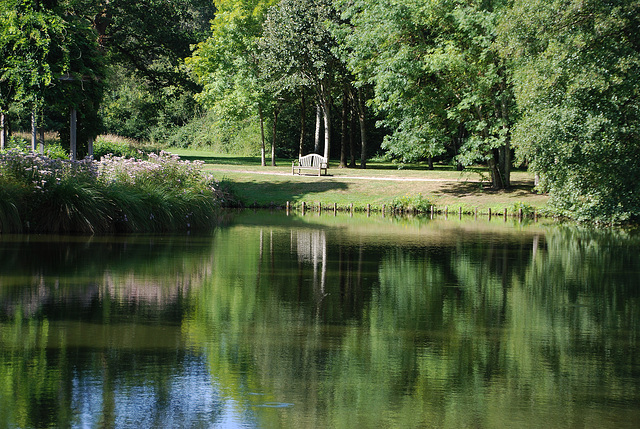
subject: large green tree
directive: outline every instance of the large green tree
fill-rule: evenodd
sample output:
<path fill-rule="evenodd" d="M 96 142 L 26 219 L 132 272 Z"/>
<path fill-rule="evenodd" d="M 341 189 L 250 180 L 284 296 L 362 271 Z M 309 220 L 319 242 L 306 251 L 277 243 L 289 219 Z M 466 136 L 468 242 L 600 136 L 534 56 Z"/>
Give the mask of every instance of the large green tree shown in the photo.
<path fill-rule="evenodd" d="M 84 137 L 95 136 L 97 129 L 97 109 L 102 93 L 101 79 L 104 75 L 102 53 L 98 51 L 98 36 L 91 27 L 90 22 L 74 13 L 76 4 L 71 1 L 2 0 L 1 6 L 2 12 L 0 33 L 1 69 L 0 82 L 1 109 L 6 113 L 9 104 L 21 106 L 23 112 L 34 112 L 35 119 L 41 127 L 46 119 L 49 127 L 59 131 L 68 130 L 68 113 L 70 108 L 77 108 L 81 112 L 80 135 Z"/>
<path fill-rule="evenodd" d="M 3 116 L 3 143 L 5 131 L 5 122 L 4 117 L 11 104 L 19 103 L 29 111 L 37 111 L 42 107 L 45 88 L 51 84 L 54 78 L 50 56 L 56 38 L 60 37 L 64 30 L 65 24 L 61 18 L 35 1 L 1 0 L 0 5 L 1 12 L 0 19 L 0 110 Z"/>
<path fill-rule="evenodd" d="M 515 93 L 522 116 L 514 132 L 514 144 L 518 153 L 540 177 L 542 190 L 550 192 L 552 205 L 562 213 L 581 220 L 622 221 L 640 216 L 640 133 L 640 2 L 636 0 L 514 0 L 500 27 L 505 56 L 513 60 Z"/>
<path fill-rule="evenodd" d="M 190 121 L 198 110 L 193 96 L 202 88 L 187 72 L 184 61 L 191 53 L 191 46 L 206 38 L 214 15 L 215 7 L 211 0 L 146 0 L 134 2 L 127 0 L 75 0 L 80 6 L 75 11 L 90 20 L 99 34 L 100 44 L 110 65 L 107 78 L 108 89 L 101 113 L 107 131 L 141 139 L 164 141 L 174 130 Z"/>
<path fill-rule="evenodd" d="M 191 57 L 187 59 L 187 64 L 191 72 L 204 89 L 195 97 L 207 108 L 215 110 L 220 118 L 240 120 L 256 115 L 260 121 L 262 140 L 261 158 L 263 167 L 266 163 L 264 129 L 265 114 L 269 114 L 274 109 L 273 94 L 265 85 L 261 75 L 256 42 L 262 33 L 262 26 L 268 9 L 276 0 L 215 0 L 216 16 L 212 23 L 210 36 L 204 41 L 198 44 Z M 275 163 L 274 153 L 272 149 L 272 164 Z"/>
<path fill-rule="evenodd" d="M 446 146 L 457 144 L 458 161 L 467 165 L 480 161 L 486 162 L 490 168 L 493 186 L 497 188 L 509 187 L 510 181 L 510 129 L 513 119 L 510 113 L 513 107 L 508 70 L 495 45 L 495 27 L 499 15 L 504 12 L 503 1 L 459 1 L 437 0 L 426 2 L 418 0 L 336 0 L 346 24 L 343 44 L 349 52 L 349 68 L 363 82 L 372 83 L 375 94 L 371 102 L 385 117 L 382 123 L 393 132 L 385 140 L 385 147 L 393 156 L 409 161 L 436 156 L 444 151 Z"/>
<path fill-rule="evenodd" d="M 331 142 L 331 100 L 335 82 L 344 69 L 343 65 L 334 52 L 337 42 L 327 27 L 327 23 L 338 18 L 330 0 L 281 0 L 277 5 L 271 8 L 265 20 L 263 34 L 259 41 L 261 65 L 272 87 L 293 91 L 297 89 L 307 87 L 313 90 L 317 101 L 321 107 L 324 120 L 324 155 L 328 160 L 330 156 Z"/>

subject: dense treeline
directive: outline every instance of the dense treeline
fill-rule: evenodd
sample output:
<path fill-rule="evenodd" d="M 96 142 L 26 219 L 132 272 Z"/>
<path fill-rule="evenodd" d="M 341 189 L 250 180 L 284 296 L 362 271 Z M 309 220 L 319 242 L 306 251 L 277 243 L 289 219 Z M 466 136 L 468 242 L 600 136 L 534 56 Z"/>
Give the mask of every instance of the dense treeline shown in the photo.
<path fill-rule="evenodd" d="M 24 127 L 33 111 L 47 129 L 65 129 L 65 111 L 73 104 L 81 112 L 80 125 L 84 138 L 104 131 L 176 145 L 208 145 L 231 152 L 262 152 L 262 163 L 309 152 L 323 153 L 342 165 L 366 167 L 367 158 L 378 153 L 402 162 L 438 161 L 462 167 L 476 163 L 486 163 L 494 188 L 510 187 L 510 168 L 524 165 L 537 174 L 539 191 L 550 192 L 552 206 L 563 215 L 606 222 L 636 219 L 640 213 L 640 144 L 638 132 L 640 105 L 640 39 L 640 0 L 408 0 L 147 0 L 139 3 L 122 0 L 2 0 L 0 102 L 9 126 Z"/>

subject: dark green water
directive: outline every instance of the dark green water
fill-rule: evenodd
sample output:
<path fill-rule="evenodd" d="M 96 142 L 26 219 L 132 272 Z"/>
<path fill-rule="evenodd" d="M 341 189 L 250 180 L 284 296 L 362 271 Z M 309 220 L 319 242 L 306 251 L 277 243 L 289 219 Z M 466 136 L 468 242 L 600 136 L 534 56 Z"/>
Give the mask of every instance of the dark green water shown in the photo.
<path fill-rule="evenodd" d="M 183 236 L 71 237 L 0 235 L 0 428 L 60 427 L 295 428 L 492 428 L 507 427 L 634 428 L 640 426 L 640 234 L 626 231 L 596 231 L 574 227 L 481 220 L 409 220 L 323 215 L 292 216 L 245 212 L 211 234 Z"/>

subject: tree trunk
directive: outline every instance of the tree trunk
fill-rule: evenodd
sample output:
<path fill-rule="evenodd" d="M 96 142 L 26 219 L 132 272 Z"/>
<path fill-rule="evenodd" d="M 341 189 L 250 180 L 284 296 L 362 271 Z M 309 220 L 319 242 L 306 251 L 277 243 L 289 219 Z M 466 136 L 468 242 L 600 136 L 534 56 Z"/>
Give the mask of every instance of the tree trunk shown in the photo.
<path fill-rule="evenodd" d="M 31 149 L 34 153 L 36 151 L 37 139 L 37 120 L 35 108 L 34 109 L 31 113 Z"/>
<path fill-rule="evenodd" d="M 39 139 L 38 137 L 39 145 L 39 154 L 44 155 L 45 138 L 45 134 L 44 127 L 40 126 L 38 129 Z"/>
<path fill-rule="evenodd" d="M 504 183 L 506 188 L 510 187 L 510 180 L 511 162 L 510 135 L 509 114 L 505 91 L 503 91 L 501 102 L 502 118 L 504 122 L 503 129 L 507 130 L 506 131 L 505 144 L 503 148 L 504 153 L 503 158 L 503 163 L 502 167 L 504 176 Z"/>
<path fill-rule="evenodd" d="M 358 87 L 358 117 L 360 126 L 361 142 L 361 168 L 366 170 L 367 148 L 367 141 L 365 108 L 364 103 L 362 99 L 362 89 Z"/>
<path fill-rule="evenodd" d="M 356 159 L 356 141 L 354 132 L 356 128 L 354 110 L 354 106 L 351 104 L 349 114 L 349 139 L 350 157 L 349 168 L 355 168 L 356 166 L 355 157 Z"/>
<path fill-rule="evenodd" d="M 493 189 L 504 189 L 505 187 L 503 174 L 500 168 L 500 160 L 499 149 L 494 149 L 491 157 L 489 160 L 488 164 L 491 176 L 492 184 Z"/>
<path fill-rule="evenodd" d="M 274 110 L 273 122 L 272 133 L 271 157 L 271 166 L 276 167 L 275 158 L 276 139 L 277 135 L 277 124 L 279 112 L 279 108 L 278 110 L 277 106 Z"/>
<path fill-rule="evenodd" d="M 6 130 L 5 113 L 4 112 L 0 112 L 0 150 L 4 150 L 6 146 L 6 139 L 7 135 Z"/>
<path fill-rule="evenodd" d="M 299 145 L 299 157 L 303 156 L 304 152 L 303 148 L 306 135 L 305 127 L 306 111 L 306 105 L 304 91 L 303 89 L 301 96 L 301 123 L 301 127 Z"/>
<path fill-rule="evenodd" d="M 258 109 L 259 113 L 260 124 L 261 134 L 261 166 L 266 166 L 265 145 L 264 124 L 264 118 L 262 109 L 259 105 Z"/>
<path fill-rule="evenodd" d="M 77 157 L 77 112 L 75 108 L 71 108 L 70 117 L 70 160 L 75 161 Z"/>
<path fill-rule="evenodd" d="M 322 122 L 321 124 L 322 116 L 322 107 L 319 103 L 316 106 L 316 119 L 315 134 L 315 138 L 314 153 L 319 153 L 320 149 L 320 136 L 322 129 Z"/>
<path fill-rule="evenodd" d="M 324 156 L 328 161 L 330 157 L 331 131 L 331 123 L 330 100 L 330 95 L 324 85 L 321 87 L 322 107 L 324 119 L 324 143 L 325 141 L 324 150 Z"/>
<path fill-rule="evenodd" d="M 343 89 L 343 95 L 341 117 L 341 135 L 340 168 L 346 168 L 346 150 L 347 142 L 348 134 L 347 136 L 348 122 L 348 94 L 346 89 Z"/>

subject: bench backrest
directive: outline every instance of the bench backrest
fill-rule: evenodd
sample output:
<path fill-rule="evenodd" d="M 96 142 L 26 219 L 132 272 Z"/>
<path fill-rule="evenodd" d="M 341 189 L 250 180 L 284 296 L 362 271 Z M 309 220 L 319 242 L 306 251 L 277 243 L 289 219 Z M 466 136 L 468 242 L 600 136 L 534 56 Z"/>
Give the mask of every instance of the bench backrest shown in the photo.
<path fill-rule="evenodd" d="M 302 167 L 318 167 L 322 164 L 326 164 L 326 158 L 321 156 L 317 154 L 311 154 L 299 157 L 299 165 Z"/>

